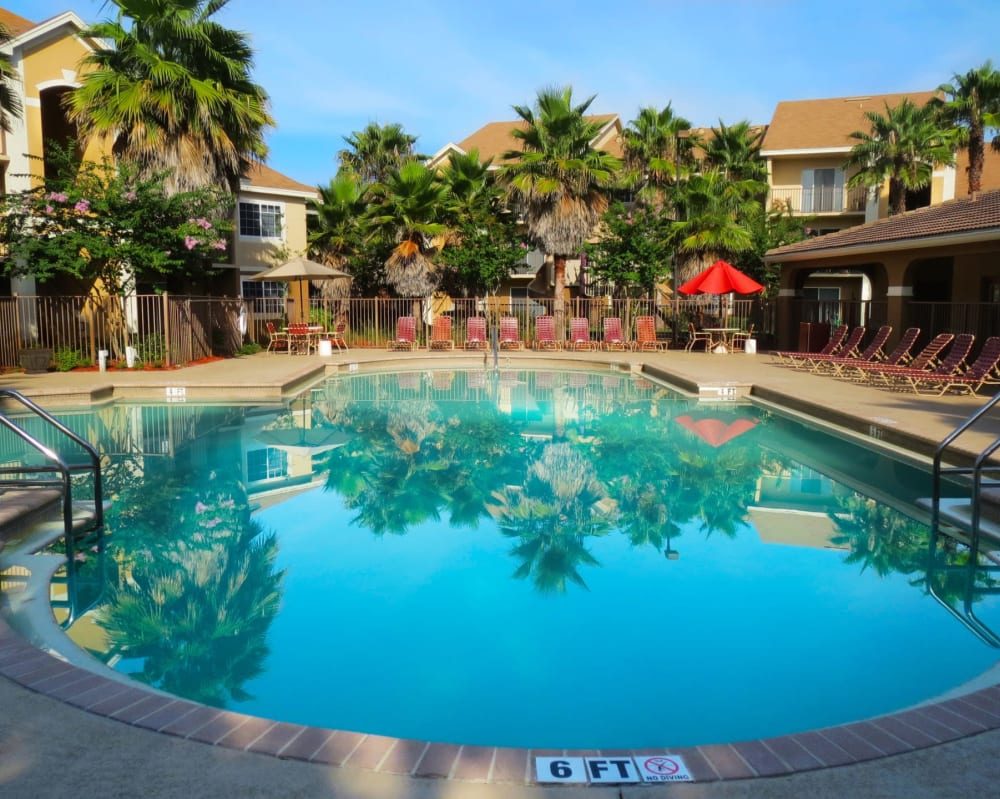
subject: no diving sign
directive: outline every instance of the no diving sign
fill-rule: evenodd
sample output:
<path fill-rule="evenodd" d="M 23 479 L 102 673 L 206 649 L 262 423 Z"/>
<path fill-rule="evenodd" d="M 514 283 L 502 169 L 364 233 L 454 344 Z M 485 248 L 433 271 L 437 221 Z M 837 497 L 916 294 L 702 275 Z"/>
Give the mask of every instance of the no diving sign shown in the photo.
<path fill-rule="evenodd" d="M 538 783 L 580 783 L 603 784 L 693 781 L 681 757 L 676 755 L 649 755 L 594 757 L 535 757 L 536 779 Z"/>

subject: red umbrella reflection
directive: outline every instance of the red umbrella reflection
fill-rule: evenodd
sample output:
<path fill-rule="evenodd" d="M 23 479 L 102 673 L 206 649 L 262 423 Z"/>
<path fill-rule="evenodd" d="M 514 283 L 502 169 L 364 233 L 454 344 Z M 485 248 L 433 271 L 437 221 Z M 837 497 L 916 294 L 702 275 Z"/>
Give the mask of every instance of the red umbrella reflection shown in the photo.
<path fill-rule="evenodd" d="M 763 291 L 765 287 L 725 261 L 719 260 L 699 274 L 679 287 L 679 292 L 685 294 L 727 294 L 733 292 L 741 294 L 751 294 Z"/>
<path fill-rule="evenodd" d="M 689 415 L 674 417 L 675 421 L 697 436 L 712 447 L 717 448 L 755 427 L 756 421 L 744 418 L 740 418 L 728 423 L 722 419 L 714 418 L 707 418 L 695 420 Z"/>

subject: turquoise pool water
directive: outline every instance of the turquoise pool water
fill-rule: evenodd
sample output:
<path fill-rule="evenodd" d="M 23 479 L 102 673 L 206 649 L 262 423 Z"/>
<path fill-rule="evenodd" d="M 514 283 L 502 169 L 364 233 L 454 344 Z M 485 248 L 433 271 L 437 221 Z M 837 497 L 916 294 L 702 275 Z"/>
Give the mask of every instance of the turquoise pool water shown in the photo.
<path fill-rule="evenodd" d="M 470 744 L 587 748 L 678 746 L 770 736 L 865 718 L 922 702 L 982 674 L 999 658 L 928 595 L 928 581 L 955 607 L 964 600 L 963 550 L 954 544 L 929 550 L 929 530 L 906 514 L 915 498 L 929 495 L 928 475 L 877 452 L 750 405 L 696 403 L 631 374 L 509 371 L 497 375 L 469 372 L 348 375 L 331 380 L 284 407 L 118 406 L 65 419 L 108 455 L 107 494 L 113 499 L 103 556 L 83 545 L 74 559 L 76 620 L 67 633 L 106 664 L 165 690 L 213 705 L 286 721 L 395 736 Z M 1000 626 L 998 599 L 977 592 L 973 601 L 980 619 Z"/>

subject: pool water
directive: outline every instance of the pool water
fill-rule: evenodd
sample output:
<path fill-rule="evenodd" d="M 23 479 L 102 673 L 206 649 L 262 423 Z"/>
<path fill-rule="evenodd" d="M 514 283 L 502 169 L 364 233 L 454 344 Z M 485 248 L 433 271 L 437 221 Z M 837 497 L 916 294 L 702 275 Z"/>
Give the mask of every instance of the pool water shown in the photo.
<path fill-rule="evenodd" d="M 77 618 L 67 633 L 104 663 L 164 690 L 213 705 L 284 721 L 402 737 L 469 744 L 572 748 L 680 746 L 764 737 L 852 721 L 912 706 L 979 676 L 999 657 L 928 595 L 928 579 L 953 607 L 962 605 L 966 552 L 952 542 L 939 542 L 931 559 L 929 528 L 914 520 L 913 499 L 930 494 L 928 475 L 876 451 L 751 405 L 697 403 L 631 373 L 507 371 L 346 375 L 331 380 L 283 407 L 119 406 L 65 419 L 109 456 L 106 493 L 112 498 L 103 556 L 82 546 L 74 558 Z M 974 609 L 984 623 L 1000 625 L 997 597 L 977 590 Z"/>

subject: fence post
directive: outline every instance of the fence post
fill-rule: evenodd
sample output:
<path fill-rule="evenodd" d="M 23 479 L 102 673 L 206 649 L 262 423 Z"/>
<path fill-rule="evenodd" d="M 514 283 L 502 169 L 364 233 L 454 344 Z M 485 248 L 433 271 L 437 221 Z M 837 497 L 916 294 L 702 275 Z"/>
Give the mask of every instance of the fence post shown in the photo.
<path fill-rule="evenodd" d="M 165 291 L 162 295 L 163 308 L 162 312 L 164 321 L 163 325 L 164 331 L 165 354 L 164 355 L 165 365 L 169 367 L 173 365 L 173 351 L 171 337 L 170 314 L 169 293 Z"/>

